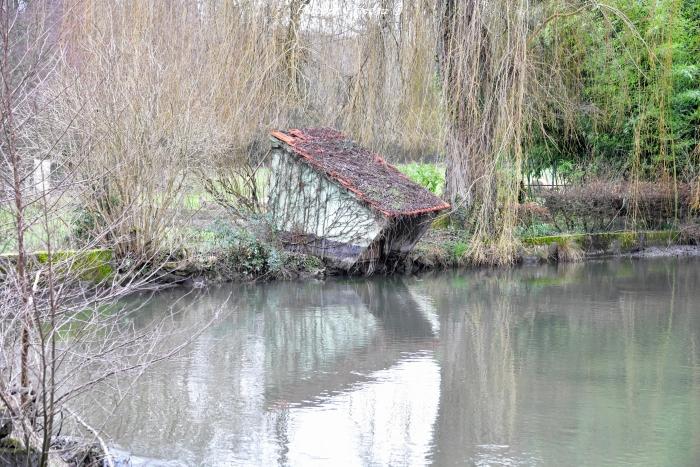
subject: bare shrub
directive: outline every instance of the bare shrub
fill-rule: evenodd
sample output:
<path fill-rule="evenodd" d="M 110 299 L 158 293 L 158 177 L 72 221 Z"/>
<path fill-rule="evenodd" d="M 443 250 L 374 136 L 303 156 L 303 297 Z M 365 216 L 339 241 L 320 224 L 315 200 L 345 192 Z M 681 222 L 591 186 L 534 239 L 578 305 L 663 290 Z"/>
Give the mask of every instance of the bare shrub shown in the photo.
<path fill-rule="evenodd" d="M 624 183 L 603 181 L 595 181 L 589 183 L 548 190 L 543 190 L 538 193 L 555 219 L 569 229 L 580 227 L 587 231 L 600 230 L 608 230 L 621 227 L 636 228 L 659 228 L 686 218 L 690 213 L 690 186 L 683 184 L 675 185 L 659 182 Z"/>
<path fill-rule="evenodd" d="M 680 238 L 682 242 L 695 245 L 700 245 L 700 225 L 696 224 L 687 224 L 681 226 L 680 231 Z"/>
<path fill-rule="evenodd" d="M 115 255 L 124 244 L 125 226 L 143 226 L 149 213 L 139 205 L 149 192 L 167 184 L 153 166 L 169 162 L 164 149 L 150 161 L 138 157 L 118 159 L 123 154 L 137 155 L 148 143 L 125 144 L 132 139 L 150 141 L 149 122 L 131 125 L 126 120 L 111 122 L 97 114 L 101 111 L 112 117 L 119 117 L 108 108 L 95 108 L 91 95 L 76 96 L 76 89 L 86 91 L 84 83 L 69 79 L 57 71 L 63 57 L 57 34 L 65 13 L 53 3 L 25 3 L 6 0 L 0 2 L 0 104 L 3 113 L 0 122 L 0 191 L 11 227 L 7 231 L 13 242 L 0 267 L 0 402 L 6 435 L 13 439 L 18 452 L 24 451 L 32 465 L 68 465 L 69 454 L 55 441 L 65 422 L 73 424 L 89 440 L 98 439 L 105 446 L 99 430 L 84 423 L 80 411 L 71 406 L 78 397 L 99 387 L 119 386 L 154 363 L 178 353 L 197 333 L 197 329 L 185 330 L 178 346 L 163 345 L 163 337 L 173 332 L 168 326 L 178 310 L 163 314 L 138 330 L 132 325 L 140 306 L 120 301 L 134 291 L 153 289 L 161 268 L 155 260 L 145 267 L 143 262 Z M 130 208 L 104 220 L 89 239 L 69 250 L 61 248 L 69 233 L 59 227 L 70 226 L 74 206 L 93 201 L 84 194 L 106 187 L 112 195 L 115 186 L 109 176 L 115 172 L 133 178 L 120 186 L 139 188 L 127 201 Z M 34 162 L 52 160 L 59 179 L 46 183 L 44 165 Z M 104 106 L 129 107 L 118 93 L 110 95 L 115 101 L 101 101 Z M 105 174 L 98 171 L 111 156 L 123 163 L 110 166 Z M 145 116 L 136 111 L 132 116 L 133 121 Z M 115 135 L 108 132 L 109 128 L 121 130 Z M 130 104 L 144 105 L 137 99 Z M 98 97 L 106 95 L 94 89 Z M 128 171 L 123 165 L 134 164 Z"/>
<path fill-rule="evenodd" d="M 266 212 L 269 178 L 268 168 L 265 163 L 269 151 L 264 152 L 258 149 L 259 144 L 253 144 L 249 152 L 238 157 L 232 155 L 220 161 L 220 165 L 211 165 L 199 171 L 199 179 L 203 188 L 218 204 L 226 209 L 237 221 L 246 222 L 253 218 L 258 219 Z"/>
<path fill-rule="evenodd" d="M 117 255 L 131 255 L 143 262 L 168 249 L 168 234 L 181 204 L 182 189 L 187 174 L 217 141 L 215 132 L 208 128 L 204 109 L 199 105 L 200 85 L 196 71 L 197 65 L 185 57 L 195 52 L 189 44 L 183 44 L 179 38 L 185 35 L 191 19 L 188 12 L 144 2 L 129 6 L 111 3 L 97 2 L 91 6 L 94 14 L 88 15 L 86 8 L 72 19 L 64 51 L 61 75 L 55 86 L 65 90 L 57 100 L 58 116 L 50 121 L 60 128 L 71 117 L 70 130 L 60 144 L 65 165 L 75 164 L 76 176 L 88 182 L 78 194 L 89 212 L 98 220 L 96 228 L 102 230 L 109 226 L 106 242 L 115 244 Z M 157 28 L 167 21 L 169 28 Z"/>
<path fill-rule="evenodd" d="M 521 226 L 528 227 L 536 223 L 549 222 L 552 220 L 552 216 L 547 207 L 534 202 L 527 202 L 519 205 L 518 208 L 518 221 Z"/>

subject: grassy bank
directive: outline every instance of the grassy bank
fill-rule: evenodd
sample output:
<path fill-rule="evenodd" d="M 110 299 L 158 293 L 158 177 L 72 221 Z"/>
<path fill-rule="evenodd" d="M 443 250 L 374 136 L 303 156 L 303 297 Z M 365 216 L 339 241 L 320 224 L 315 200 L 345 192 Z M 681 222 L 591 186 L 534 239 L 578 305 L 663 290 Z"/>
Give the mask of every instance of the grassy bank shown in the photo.
<path fill-rule="evenodd" d="M 202 249 L 179 260 L 166 263 L 165 267 L 174 280 L 195 283 L 228 281 L 271 280 L 306 278 L 321 278 L 341 272 L 328 269 L 321 258 L 286 252 L 278 245 L 262 242 L 249 234 L 238 234 L 228 237 L 219 232 L 210 234 L 205 245 L 201 245 Z M 537 263 L 582 261 L 588 258 L 612 257 L 638 252 L 650 247 L 670 247 L 678 245 L 699 245 L 698 238 L 683 231 L 674 229 L 668 230 L 628 231 L 521 237 L 517 262 Z M 437 227 L 429 230 L 395 272 L 400 273 L 413 273 L 425 271 L 472 267 L 468 260 L 469 241 L 467 231 Z"/>
<path fill-rule="evenodd" d="M 642 231 L 629 231 L 568 234 L 524 237 L 520 239 L 521 244 L 516 262 L 561 262 L 580 261 L 589 258 L 611 257 L 635 253 L 651 247 L 671 247 L 681 245 L 699 245 L 696 233 L 690 234 L 682 230 L 674 229 L 670 230 Z M 467 265 L 465 253 L 470 246 L 463 236 L 464 232 L 457 232 L 447 229 L 434 229 L 429 231 L 416 247 L 407 260 L 407 271 L 412 272 L 426 270 L 462 267 Z"/>

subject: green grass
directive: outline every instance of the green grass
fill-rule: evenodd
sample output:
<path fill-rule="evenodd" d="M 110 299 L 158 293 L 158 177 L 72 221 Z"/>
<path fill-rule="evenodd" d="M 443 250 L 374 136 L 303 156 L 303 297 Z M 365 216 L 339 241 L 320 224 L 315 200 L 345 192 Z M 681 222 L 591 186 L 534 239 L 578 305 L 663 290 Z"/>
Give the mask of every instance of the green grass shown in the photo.
<path fill-rule="evenodd" d="M 69 272 L 78 275 L 81 279 L 96 282 L 100 282 L 109 278 L 112 274 L 113 270 L 111 264 L 113 256 L 112 251 L 105 249 L 93 249 L 84 251 L 62 250 L 54 252 L 52 259 L 55 264 L 69 264 Z M 41 264 L 46 264 L 49 259 L 48 253 L 44 251 L 39 251 L 35 253 L 36 260 Z"/>
<path fill-rule="evenodd" d="M 195 211 L 203 208 L 205 204 L 210 205 L 215 203 L 214 198 L 208 193 L 204 191 L 192 192 L 186 194 L 182 197 L 181 204 L 184 209 Z"/>
<path fill-rule="evenodd" d="M 518 227 L 516 230 L 516 234 L 520 237 L 538 237 L 555 235 L 559 233 L 558 229 L 554 224 L 546 223 L 534 223 L 526 227 Z"/>
<path fill-rule="evenodd" d="M 27 209 L 26 220 L 30 225 L 25 234 L 25 242 L 26 248 L 30 251 L 34 251 L 41 250 L 46 248 L 46 240 L 49 234 L 40 218 L 41 212 L 37 209 Z M 70 247 L 69 240 L 71 229 L 72 216 L 68 211 L 58 216 L 52 216 L 50 220 L 48 229 L 50 233 L 53 248 L 66 248 Z M 17 247 L 14 218 L 11 212 L 5 209 L 0 209 L 0 254 L 15 252 Z"/>
<path fill-rule="evenodd" d="M 680 233 L 676 230 L 660 230 L 658 231 L 629 231 L 611 232 L 568 234 L 522 237 L 522 243 L 529 246 L 548 245 L 555 243 L 569 242 L 574 242 L 580 246 L 585 247 L 588 243 L 601 248 L 607 248 L 615 241 L 619 242 L 620 246 L 624 251 L 642 243 L 647 246 L 660 246 L 672 244 L 679 238 Z"/>
<path fill-rule="evenodd" d="M 445 185 L 445 166 L 431 163 L 423 163 L 416 162 L 405 164 L 398 164 L 396 168 L 410 179 L 437 195 L 442 195 Z"/>
<path fill-rule="evenodd" d="M 69 250 L 60 250 L 54 251 L 51 259 L 54 270 L 59 276 L 66 274 L 70 274 L 78 277 L 82 280 L 94 282 L 101 282 L 110 278 L 113 272 L 112 263 L 113 255 L 112 251 L 105 249 L 92 249 L 83 251 Z M 49 261 L 49 254 L 45 251 L 37 251 L 28 258 L 31 265 L 35 260 L 40 265 L 46 265 Z M 17 254 L 13 253 L 0 254 L 0 258 L 6 264 L 15 262 Z"/>
<path fill-rule="evenodd" d="M 551 235 L 541 236 L 523 237 L 522 240 L 523 244 L 531 246 L 549 245 L 554 243 L 558 243 L 567 240 L 577 241 L 581 241 L 589 234 L 564 234 L 560 235 Z"/>

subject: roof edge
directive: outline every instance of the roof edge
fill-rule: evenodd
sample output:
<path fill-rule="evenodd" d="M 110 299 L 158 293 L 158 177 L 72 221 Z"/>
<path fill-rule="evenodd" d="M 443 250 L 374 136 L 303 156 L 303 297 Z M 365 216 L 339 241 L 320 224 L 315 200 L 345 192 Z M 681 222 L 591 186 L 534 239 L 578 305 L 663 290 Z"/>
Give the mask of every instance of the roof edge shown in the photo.
<path fill-rule="evenodd" d="M 295 138 L 282 132 L 277 130 L 272 130 L 274 131 L 270 131 L 270 135 L 275 138 L 286 143 L 292 145 L 295 140 Z"/>

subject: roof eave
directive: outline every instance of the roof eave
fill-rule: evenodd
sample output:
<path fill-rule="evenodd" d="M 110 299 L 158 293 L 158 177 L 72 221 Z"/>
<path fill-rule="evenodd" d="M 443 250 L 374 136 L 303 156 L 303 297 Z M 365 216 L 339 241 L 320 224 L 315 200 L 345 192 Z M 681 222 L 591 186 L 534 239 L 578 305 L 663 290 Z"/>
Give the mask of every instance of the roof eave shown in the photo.
<path fill-rule="evenodd" d="M 430 213 L 437 212 L 449 209 L 451 207 L 448 203 L 443 203 L 443 204 L 433 207 L 409 211 L 400 211 L 392 215 L 394 216 L 411 216 Z"/>

